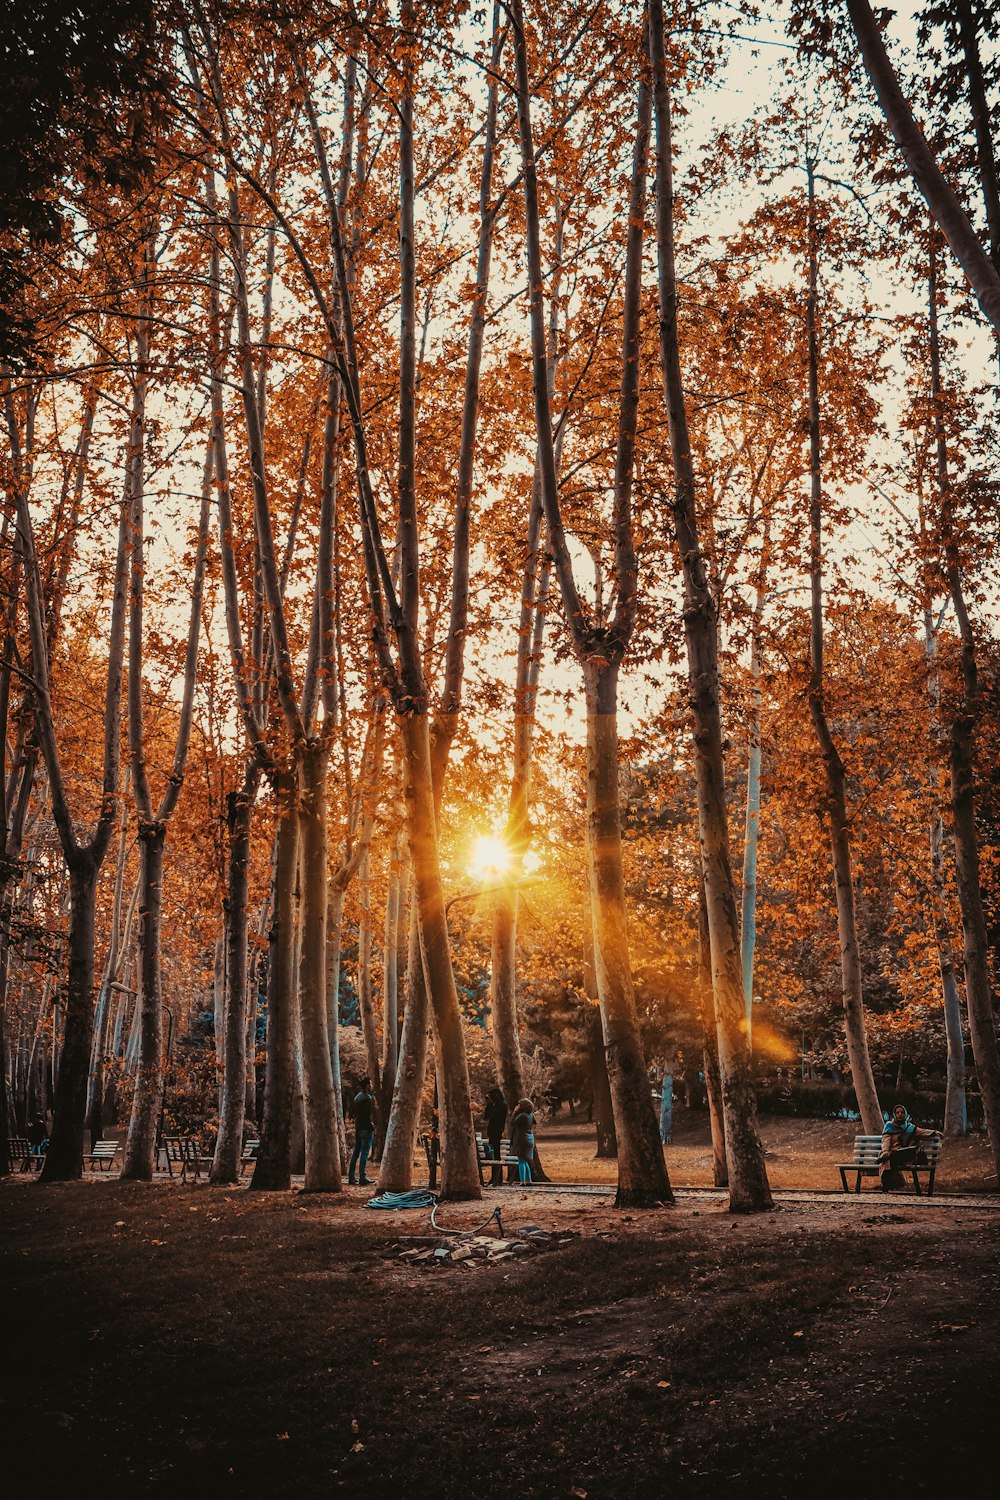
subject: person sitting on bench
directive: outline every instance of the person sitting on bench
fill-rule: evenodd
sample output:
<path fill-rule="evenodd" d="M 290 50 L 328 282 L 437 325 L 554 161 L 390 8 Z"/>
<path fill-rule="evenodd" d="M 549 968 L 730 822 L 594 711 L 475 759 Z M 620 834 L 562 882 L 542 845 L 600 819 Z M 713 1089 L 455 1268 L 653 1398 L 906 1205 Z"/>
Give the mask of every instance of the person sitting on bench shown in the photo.
<path fill-rule="evenodd" d="M 911 1121 L 906 1107 L 898 1103 L 893 1110 L 892 1117 L 885 1122 L 881 1144 L 879 1183 L 883 1192 L 906 1186 L 900 1170 L 927 1160 L 919 1145 L 920 1139 L 937 1138 L 941 1132 L 920 1128 Z"/>

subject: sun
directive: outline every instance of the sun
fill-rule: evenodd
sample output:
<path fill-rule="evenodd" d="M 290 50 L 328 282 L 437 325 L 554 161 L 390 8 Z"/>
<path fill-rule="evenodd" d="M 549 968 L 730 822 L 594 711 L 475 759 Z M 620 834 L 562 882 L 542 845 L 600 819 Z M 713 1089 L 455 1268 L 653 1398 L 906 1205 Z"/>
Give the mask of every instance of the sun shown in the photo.
<path fill-rule="evenodd" d="M 469 867 L 470 874 L 478 880 L 503 877 L 511 871 L 514 861 L 513 852 L 501 836 L 493 834 L 478 836 L 473 843 L 470 850 Z"/>

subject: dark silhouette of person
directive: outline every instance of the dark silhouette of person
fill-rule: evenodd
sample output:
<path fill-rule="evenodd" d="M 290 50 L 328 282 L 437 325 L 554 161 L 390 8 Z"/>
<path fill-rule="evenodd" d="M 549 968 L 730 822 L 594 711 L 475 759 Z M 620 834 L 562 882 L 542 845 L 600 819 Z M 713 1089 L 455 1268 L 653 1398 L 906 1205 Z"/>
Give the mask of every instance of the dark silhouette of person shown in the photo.
<path fill-rule="evenodd" d="M 500 1088 L 495 1086 L 486 1095 L 484 1111 L 487 1128 L 487 1138 L 490 1150 L 490 1155 L 494 1163 L 491 1178 L 491 1185 L 498 1186 L 502 1184 L 502 1169 L 499 1164 L 501 1156 L 502 1139 L 506 1126 L 508 1110 L 504 1096 Z"/>
<path fill-rule="evenodd" d="M 353 1099 L 352 1109 L 355 1125 L 355 1144 L 349 1166 L 348 1177 L 348 1185 L 355 1185 L 355 1169 L 359 1168 L 357 1181 L 362 1185 L 369 1185 L 369 1180 L 366 1175 L 366 1168 L 374 1137 L 373 1098 L 371 1090 L 371 1081 L 367 1076 L 362 1081 L 358 1092 Z"/>

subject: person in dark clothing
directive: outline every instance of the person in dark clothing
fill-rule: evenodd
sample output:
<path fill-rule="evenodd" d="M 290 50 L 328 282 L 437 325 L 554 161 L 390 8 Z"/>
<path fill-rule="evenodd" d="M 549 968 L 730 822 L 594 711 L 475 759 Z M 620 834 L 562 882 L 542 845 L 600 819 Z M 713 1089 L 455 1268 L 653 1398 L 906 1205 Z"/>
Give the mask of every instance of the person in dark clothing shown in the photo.
<path fill-rule="evenodd" d="M 359 1090 L 353 1100 L 352 1109 L 355 1125 L 355 1144 L 349 1166 L 348 1179 L 349 1185 L 355 1185 L 355 1169 L 359 1168 L 357 1181 L 362 1185 L 369 1185 L 369 1180 L 366 1175 L 367 1162 L 374 1139 L 373 1097 L 371 1090 L 371 1080 L 366 1077 L 362 1082 Z"/>
<path fill-rule="evenodd" d="M 506 1125 L 508 1109 L 504 1096 L 499 1087 L 493 1087 L 486 1096 L 484 1111 L 487 1128 L 487 1136 L 491 1157 L 496 1164 L 492 1170 L 491 1185 L 498 1186 L 502 1184 L 502 1171 L 500 1164 L 502 1139 Z"/>
<path fill-rule="evenodd" d="M 880 1188 L 885 1191 L 906 1186 L 900 1170 L 926 1158 L 920 1147 L 920 1140 L 939 1138 L 939 1132 L 918 1127 L 911 1120 L 905 1106 L 898 1104 L 894 1107 L 892 1118 L 886 1120 L 881 1143 L 880 1166 Z"/>
<path fill-rule="evenodd" d="M 518 1104 L 511 1126 L 510 1143 L 511 1153 L 518 1157 L 519 1183 L 530 1184 L 532 1180 L 532 1162 L 535 1145 L 535 1117 L 532 1100 L 524 1099 Z"/>

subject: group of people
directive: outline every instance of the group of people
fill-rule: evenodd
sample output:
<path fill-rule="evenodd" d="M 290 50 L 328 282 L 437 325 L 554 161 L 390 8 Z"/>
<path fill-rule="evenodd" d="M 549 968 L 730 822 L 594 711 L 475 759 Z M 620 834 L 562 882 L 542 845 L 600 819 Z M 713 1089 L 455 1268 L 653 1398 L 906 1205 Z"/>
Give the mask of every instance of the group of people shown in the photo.
<path fill-rule="evenodd" d="M 355 1127 L 355 1143 L 348 1170 L 348 1185 L 369 1185 L 370 1181 L 366 1174 L 367 1164 L 375 1140 L 374 1101 L 370 1077 L 364 1077 L 350 1107 Z M 518 1158 L 519 1183 L 532 1183 L 532 1163 L 535 1152 L 535 1116 L 533 1102 L 529 1099 L 521 1099 L 512 1117 L 509 1140 L 510 1154 Z M 486 1095 L 484 1110 L 490 1154 L 493 1161 L 492 1185 L 502 1184 L 501 1158 L 503 1137 L 507 1125 L 508 1107 L 501 1089 L 495 1086 Z"/>
<path fill-rule="evenodd" d="M 535 1152 L 535 1116 L 533 1102 L 525 1098 L 518 1103 L 511 1120 L 509 1142 L 510 1154 L 518 1158 L 519 1183 L 530 1184 L 532 1180 L 532 1163 Z M 490 1157 L 495 1164 L 492 1170 L 491 1185 L 500 1185 L 502 1181 L 501 1157 L 503 1136 L 507 1125 L 508 1107 L 501 1089 L 495 1086 L 486 1095 L 484 1108 Z"/>

